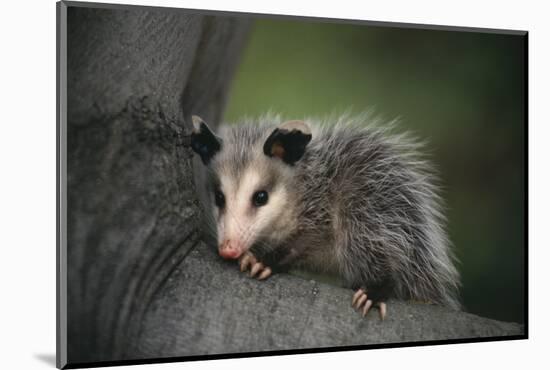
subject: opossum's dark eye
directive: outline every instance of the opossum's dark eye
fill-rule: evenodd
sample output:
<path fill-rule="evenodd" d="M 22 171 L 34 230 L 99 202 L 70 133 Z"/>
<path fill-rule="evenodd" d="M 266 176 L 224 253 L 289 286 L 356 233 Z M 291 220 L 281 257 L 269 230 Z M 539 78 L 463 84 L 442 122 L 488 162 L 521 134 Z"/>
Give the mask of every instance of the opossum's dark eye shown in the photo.
<path fill-rule="evenodd" d="M 215 200 L 216 207 L 223 208 L 225 204 L 225 197 L 223 193 L 219 190 L 217 190 L 214 192 Z"/>
<path fill-rule="evenodd" d="M 258 191 L 253 194 L 252 202 L 253 201 L 254 206 L 258 207 L 262 206 L 266 204 L 268 200 L 268 193 L 265 191 Z"/>

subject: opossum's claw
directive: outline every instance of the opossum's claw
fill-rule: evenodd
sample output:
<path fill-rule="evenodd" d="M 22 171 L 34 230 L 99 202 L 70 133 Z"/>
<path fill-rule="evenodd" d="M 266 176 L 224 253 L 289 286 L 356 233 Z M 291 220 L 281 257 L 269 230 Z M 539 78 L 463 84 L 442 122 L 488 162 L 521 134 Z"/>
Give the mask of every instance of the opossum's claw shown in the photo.
<path fill-rule="evenodd" d="M 253 265 L 250 274 L 251 277 L 257 277 L 258 280 L 263 280 L 270 276 L 272 273 L 272 269 L 269 267 L 260 262 L 257 262 L 257 263 Z"/>
<path fill-rule="evenodd" d="M 358 299 L 363 295 L 365 295 L 365 293 L 362 289 L 358 289 L 356 293 L 354 295 L 352 299 L 352 307 L 356 308 L 355 307 L 355 305 Z"/>
<path fill-rule="evenodd" d="M 387 306 L 385 302 L 380 301 L 376 301 L 372 299 L 369 299 L 365 289 L 358 289 L 354 295 L 352 299 L 352 307 L 357 310 L 361 310 L 362 316 L 366 316 L 370 309 L 374 306 L 378 308 L 380 313 L 380 319 L 384 320 L 387 314 Z"/>
<path fill-rule="evenodd" d="M 384 320 L 386 316 L 387 312 L 387 307 L 385 302 L 381 302 L 377 305 L 379 306 L 380 316 L 381 320 Z"/>
<path fill-rule="evenodd" d="M 270 276 L 272 272 L 271 268 L 267 267 L 265 267 L 263 271 L 262 271 L 258 277 L 259 280 L 263 280 Z"/>
<path fill-rule="evenodd" d="M 250 272 L 250 276 L 253 277 L 261 270 L 263 270 L 264 266 L 261 262 L 256 262 L 252 267 Z"/>
<path fill-rule="evenodd" d="M 239 261 L 240 271 L 243 272 L 250 270 L 249 277 L 256 277 L 260 280 L 263 280 L 269 277 L 272 273 L 272 269 L 257 260 L 253 254 L 246 252 L 240 257 Z"/>
<path fill-rule="evenodd" d="M 252 266 L 257 263 L 257 261 L 255 257 L 251 254 L 247 252 L 240 258 L 240 271 L 243 272 L 247 270 L 248 270 L 249 266 Z"/>
<path fill-rule="evenodd" d="M 352 306 L 356 309 L 358 309 L 364 305 L 368 298 L 367 294 L 363 292 L 362 294 L 358 295 L 358 298 L 356 299 L 354 304 L 352 300 Z M 357 293 L 356 294 L 357 296 Z"/>
<path fill-rule="evenodd" d="M 365 304 L 363 308 L 362 314 L 363 318 L 369 311 L 373 304 L 373 301 L 369 299 L 368 299 Z"/>

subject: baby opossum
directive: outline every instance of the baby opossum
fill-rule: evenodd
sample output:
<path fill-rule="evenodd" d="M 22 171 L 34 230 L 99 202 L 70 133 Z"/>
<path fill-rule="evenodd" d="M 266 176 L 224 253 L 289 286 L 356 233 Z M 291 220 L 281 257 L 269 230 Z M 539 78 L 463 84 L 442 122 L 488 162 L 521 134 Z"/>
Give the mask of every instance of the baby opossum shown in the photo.
<path fill-rule="evenodd" d="M 393 297 L 442 304 L 457 310 L 460 306 L 457 297 L 459 278 L 450 244 L 444 229 L 445 222 L 436 177 L 432 168 L 420 152 L 421 145 L 406 134 L 396 135 L 390 129 L 366 123 L 368 116 L 343 116 L 323 123 L 312 120 L 281 122 L 280 118 L 272 115 L 238 125 L 221 127 L 221 138 L 214 134 L 202 119 L 193 115 L 192 147 L 208 168 L 207 188 L 216 225 L 219 255 L 227 259 L 238 259 L 242 271 L 250 270 L 251 275 L 265 280 L 275 269 L 296 268 L 337 275 L 355 291 L 351 305 L 366 315 L 371 307 L 378 307 L 382 320 L 387 314 L 386 298 Z"/>

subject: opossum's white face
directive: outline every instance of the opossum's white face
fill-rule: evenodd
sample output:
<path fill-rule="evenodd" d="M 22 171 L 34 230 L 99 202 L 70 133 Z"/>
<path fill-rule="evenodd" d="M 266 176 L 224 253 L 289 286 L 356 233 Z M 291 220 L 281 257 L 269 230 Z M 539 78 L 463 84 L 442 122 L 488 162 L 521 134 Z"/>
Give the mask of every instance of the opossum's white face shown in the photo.
<path fill-rule="evenodd" d="M 289 173 L 283 174 L 278 178 L 274 176 L 266 176 L 257 163 L 245 169 L 241 176 L 237 177 L 227 173 L 220 173 L 219 180 L 219 186 L 214 189 L 212 196 L 214 200 L 214 213 L 217 224 L 217 232 L 219 252 L 222 257 L 232 259 L 240 257 L 243 253 L 255 245 L 259 248 L 269 248 L 281 242 L 293 231 L 293 226 L 296 225 L 294 207 L 289 203 L 291 199 L 286 183 L 282 180 L 289 177 Z"/>
<path fill-rule="evenodd" d="M 302 157 L 311 138 L 311 134 L 307 125 L 299 120 L 286 122 L 275 128 L 267 129 L 235 128 L 222 139 L 215 136 L 200 118 L 194 118 L 195 131 L 192 136 L 192 147 L 201 157 L 203 161 L 212 171 L 209 192 L 216 224 L 219 254 L 224 258 L 235 259 L 253 247 L 259 250 L 268 251 L 273 249 L 295 231 L 297 213 L 293 189 L 295 170 L 294 163 Z"/>

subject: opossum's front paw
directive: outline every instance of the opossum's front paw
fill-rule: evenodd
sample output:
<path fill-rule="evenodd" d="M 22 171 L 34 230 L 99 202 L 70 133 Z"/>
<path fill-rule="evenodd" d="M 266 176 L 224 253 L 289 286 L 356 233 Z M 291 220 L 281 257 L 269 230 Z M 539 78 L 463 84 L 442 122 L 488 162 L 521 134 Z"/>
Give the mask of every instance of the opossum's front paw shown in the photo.
<path fill-rule="evenodd" d="M 387 312 L 387 306 L 385 302 L 383 302 L 381 297 L 376 297 L 372 293 L 370 297 L 369 296 L 366 289 L 358 289 L 354 295 L 352 299 L 352 307 L 357 310 L 362 310 L 362 315 L 365 316 L 373 306 L 379 309 L 380 317 L 381 321 L 385 319 Z"/>
<path fill-rule="evenodd" d="M 256 259 L 256 258 L 251 252 L 245 252 L 239 259 L 240 271 L 243 272 L 250 270 L 250 277 L 256 277 L 260 280 L 264 280 L 272 274 L 272 269 Z"/>

